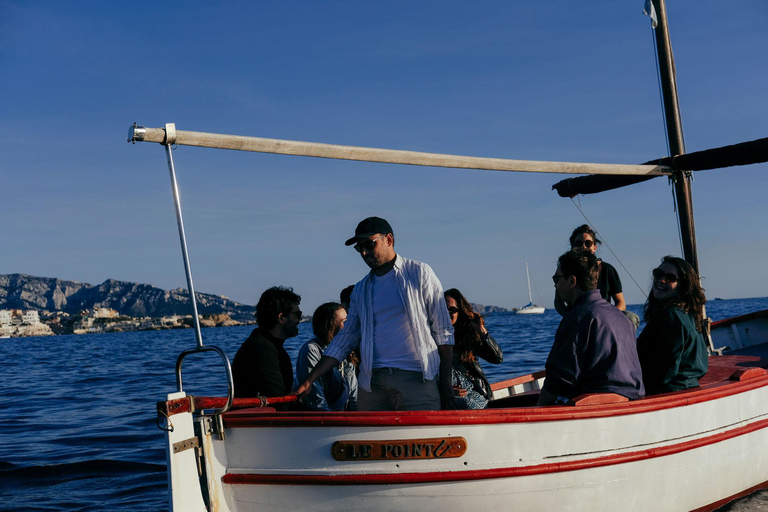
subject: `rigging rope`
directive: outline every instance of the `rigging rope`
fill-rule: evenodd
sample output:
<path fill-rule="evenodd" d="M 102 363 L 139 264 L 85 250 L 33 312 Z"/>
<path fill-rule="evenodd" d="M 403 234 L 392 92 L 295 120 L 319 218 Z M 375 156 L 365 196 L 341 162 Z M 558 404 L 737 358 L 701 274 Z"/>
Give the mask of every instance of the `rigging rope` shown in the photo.
<path fill-rule="evenodd" d="M 637 287 L 643 295 L 647 300 L 647 294 L 643 289 L 637 282 L 631 273 L 626 267 L 621 260 L 605 240 L 606 240 L 604 236 L 600 235 L 602 242 L 608 249 L 617 261 Z M 591 221 L 586 215 L 579 204 L 576 203 L 572 197 L 571 200 L 575 206 L 587 222 L 594 230 L 598 234 L 600 234 L 598 230 L 594 228 L 594 225 Z"/>
<path fill-rule="evenodd" d="M 658 89 L 659 96 L 662 115 L 662 123 L 664 131 L 667 151 L 669 156 L 671 152 L 669 141 L 669 137 L 667 125 L 665 121 L 665 109 L 663 97 L 663 89 L 660 71 L 660 65 L 658 53 L 656 50 L 656 36 L 655 31 L 652 27 L 651 32 L 652 36 L 653 52 L 655 59 Z"/>
<path fill-rule="evenodd" d="M 537 297 L 538 297 L 538 303 L 539 305 L 543 304 L 543 301 L 536 285 L 535 281 L 533 281 L 533 288 L 535 289 Z"/>
<path fill-rule="evenodd" d="M 666 119 L 666 111 L 663 96 L 663 90 L 659 58 L 658 52 L 656 51 L 657 43 L 656 33 L 655 29 L 651 28 L 652 40 L 653 45 L 657 76 L 658 90 L 662 115 L 662 119 Z M 668 176 L 668 183 L 672 184 L 673 211 L 675 214 L 678 232 L 678 238 L 680 249 L 680 254 L 684 254 L 683 240 L 681 227 L 678 211 L 675 190 L 676 184 L 674 176 Z M 663 121 L 667 154 L 672 157 L 669 139 L 669 135 L 667 123 Z M 673 74 L 676 74 L 676 66 L 673 58 L 672 62 Z M 683 139 L 683 146 L 685 145 Z"/>

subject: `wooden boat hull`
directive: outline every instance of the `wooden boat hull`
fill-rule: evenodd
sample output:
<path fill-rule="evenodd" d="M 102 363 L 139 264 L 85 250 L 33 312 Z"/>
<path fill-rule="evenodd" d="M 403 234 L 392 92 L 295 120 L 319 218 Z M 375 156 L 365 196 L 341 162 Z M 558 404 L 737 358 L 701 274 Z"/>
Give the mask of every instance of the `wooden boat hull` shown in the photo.
<path fill-rule="evenodd" d="M 173 445 L 195 437 L 201 440 L 202 465 L 212 511 L 316 510 L 461 510 L 478 508 L 492 510 L 543 510 L 707 510 L 768 481 L 768 394 L 768 376 L 762 368 L 746 368 L 760 358 L 722 356 L 714 372 L 742 367 L 731 380 L 715 380 L 697 389 L 663 395 L 633 402 L 551 407 L 519 406 L 530 402 L 541 382 L 541 373 L 494 385 L 497 408 L 475 411 L 380 413 L 314 413 L 278 412 L 250 409 L 224 414 L 225 440 L 206 434 L 214 428 L 211 417 L 194 419 L 189 412 L 171 416 L 175 430 L 168 435 L 172 510 L 206 510 L 192 448 L 173 454 Z M 423 459 L 390 456 L 377 461 L 362 456 L 349 460 L 336 460 L 332 455 L 334 442 L 368 444 L 383 442 L 392 445 L 463 437 L 467 451 L 455 458 L 434 457 Z"/>

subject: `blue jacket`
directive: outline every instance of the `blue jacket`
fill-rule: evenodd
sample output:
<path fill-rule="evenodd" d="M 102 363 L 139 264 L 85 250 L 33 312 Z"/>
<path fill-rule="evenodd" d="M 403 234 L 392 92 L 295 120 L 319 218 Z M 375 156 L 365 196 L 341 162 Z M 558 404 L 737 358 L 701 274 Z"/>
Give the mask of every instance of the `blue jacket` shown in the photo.
<path fill-rule="evenodd" d="M 573 307 L 563 318 L 556 333 L 554 342 L 546 363 L 546 374 L 544 389 L 553 394 L 571 399 L 584 393 L 615 393 L 631 399 L 641 399 L 645 393 L 632 323 L 622 312 L 601 297 L 599 290 L 592 290 L 582 294 L 576 301 Z"/>
<path fill-rule="evenodd" d="M 326 411 L 332 411 L 357 410 L 357 380 L 354 365 L 345 359 L 331 371 L 327 372 L 314 382 L 304 401 L 306 406 L 313 410 Z M 324 351 L 317 339 L 312 339 L 303 345 L 299 351 L 296 362 L 296 387 L 305 380 L 309 374 L 319 361 Z"/>

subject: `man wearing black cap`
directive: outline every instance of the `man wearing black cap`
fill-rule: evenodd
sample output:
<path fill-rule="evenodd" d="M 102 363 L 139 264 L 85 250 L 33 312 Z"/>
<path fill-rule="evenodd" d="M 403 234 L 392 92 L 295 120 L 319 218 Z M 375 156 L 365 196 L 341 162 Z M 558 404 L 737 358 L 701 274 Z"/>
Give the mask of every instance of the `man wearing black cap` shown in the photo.
<path fill-rule="evenodd" d="M 454 408 L 451 374 L 453 347 L 453 330 L 444 299 L 442 286 L 428 264 L 404 258 L 395 253 L 393 230 L 387 221 L 378 217 L 369 217 L 359 223 L 353 236 L 344 245 L 353 246 L 372 270 L 353 289 L 346 325 L 326 349 L 320 362 L 296 391 L 302 398 L 319 376 L 339 364 L 353 348 L 360 348 L 360 364 L 358 410 L 380 411 L 395 410 L 432 410 Z"/>

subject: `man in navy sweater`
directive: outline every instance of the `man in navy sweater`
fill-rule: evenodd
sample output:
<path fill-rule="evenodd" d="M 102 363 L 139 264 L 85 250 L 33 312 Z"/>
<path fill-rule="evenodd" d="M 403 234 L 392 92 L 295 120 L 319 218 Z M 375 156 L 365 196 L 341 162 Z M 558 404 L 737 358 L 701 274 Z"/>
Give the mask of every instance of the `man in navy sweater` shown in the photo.
<path fill-rule="evenodd" d="M 622 312 L 602 298 L 596 287 L 598 276 L 598 265 L 596 257 L 583 249 L 573 249 L 559 257 L 557 271 L 553 276 L 555 287 L 559 294 L 571 307 L 562 319 L 555 336 L 555 340 L 546 363 L 546 379 L 538 401 L 539 405 L 563 404 L 580 395 L 588 393 L 615 393 L 631 399 L 641 399 L 645 393 L 632 324 Z"/>

